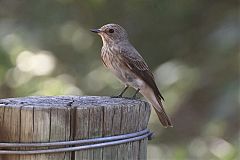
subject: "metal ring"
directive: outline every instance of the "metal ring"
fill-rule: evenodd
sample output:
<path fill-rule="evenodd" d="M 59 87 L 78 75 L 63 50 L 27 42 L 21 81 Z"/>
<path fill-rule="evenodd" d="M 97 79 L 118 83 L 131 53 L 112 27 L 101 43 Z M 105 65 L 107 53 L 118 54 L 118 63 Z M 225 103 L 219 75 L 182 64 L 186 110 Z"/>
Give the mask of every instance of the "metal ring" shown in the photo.
<path fill-rule="evenodd" d="M 0 148 L 19 147 L 38 147 L 67 146 L 64 148 L 47 149 L 35 150 L 0 150 L 0 154 L 17 154 L 21 155 L 34 154 L 55 153 L 64 152 L 76 151 L 88 149 L 99 148 L 104 147 L 121 144 L 136 141 L 138 141 L 148 137 L 152 135 L 152 133 L 147 129 L 141 131 L 133 133 L 123 135 L 107 137 L 89 139 L 72 141 L 58 142 L 37 143 L 0 143 Z M 73 145 L 80 145 L 82 146 L 71 146 Z M 88 144 L 88 145 L 83 145 L 84 144 Z M 93 144 L 89 144 L 90 143 L 94 143 Z"/>

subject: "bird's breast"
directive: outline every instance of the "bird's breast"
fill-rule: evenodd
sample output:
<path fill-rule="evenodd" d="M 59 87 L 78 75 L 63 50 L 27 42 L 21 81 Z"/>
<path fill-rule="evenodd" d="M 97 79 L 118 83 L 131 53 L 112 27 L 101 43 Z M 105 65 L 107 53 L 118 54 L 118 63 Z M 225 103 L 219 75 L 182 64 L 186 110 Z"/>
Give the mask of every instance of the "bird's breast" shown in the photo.
<path fill-rule="evenodd" d="M 107 47 L 103 47 L 102 49 L 101 56 L 103 62 L 106 67 L 111 70 L 114 69 L 116 69 L 118 67 L 116 63 L 117 63 L 118 60 L 117 59 L 115 56 L 114 50 L 111 48 Z"/>
<path fill-rule="evenodd" d="M 113 49 L 109 48 L 102 48 L 101 57 L 104 64 L 113 74 L 117 77 L 125 84 L 127 84 L 137 89 L 138 88 L 142 88 L 144 85 L 144 81 L 142 80 L 129 69 L 129 67 L 127 67 L 125 62 L 124 61 L 121 57 L 121 54 L 115 53 L 117 52 Z"/>

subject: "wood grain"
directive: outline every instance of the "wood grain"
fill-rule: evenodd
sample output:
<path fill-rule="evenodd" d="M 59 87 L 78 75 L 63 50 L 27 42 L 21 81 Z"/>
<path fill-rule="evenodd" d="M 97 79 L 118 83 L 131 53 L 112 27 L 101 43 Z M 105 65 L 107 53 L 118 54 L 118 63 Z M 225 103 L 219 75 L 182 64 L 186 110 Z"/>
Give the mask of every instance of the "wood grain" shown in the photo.
<path fill-rule="evenodd" d="M 44 142 L 63 141 L 83 139 L 118 135 L 136 132 L 145 129 L 147 126 L 150 114 L 150 107 L 146 102 L 139 100 L 134 100 L 105 97 L 89 96 L 90 97 L 68 96 L 52 96 L 48 97 L 36 96 L 31 97 L 15 98 L 4 99 L 0 99 L 0 142 Z M 71 152 L 33 155 L 0 155 L 0 160 L 83 160 L 119 160 L 146 159 L 147 147 L 147 137 L 144 140 L 118 145 L 108 147 Z M 21 148 L 19 149 L 23 150 L 26 148 Z"/>

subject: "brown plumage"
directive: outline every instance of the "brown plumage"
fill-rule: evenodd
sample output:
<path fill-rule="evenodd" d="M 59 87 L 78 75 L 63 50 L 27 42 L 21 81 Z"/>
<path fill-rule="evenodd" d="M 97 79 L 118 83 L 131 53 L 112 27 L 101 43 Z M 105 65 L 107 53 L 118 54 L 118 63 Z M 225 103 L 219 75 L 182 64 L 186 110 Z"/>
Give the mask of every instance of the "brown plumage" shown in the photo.
<path fill-rule="evenodd" d="M 172 124 L 165 111 L 162 104 L 162 100 L 164 100 L 158 89 L 158 88 L 154 80 L 153 74 L 150 71 L 146 63 L 142 57 L 138 52 L 131 44 L 128 40 L 127 33 L 124 28 L 119 25 L 115 24 L 108 24 L 103 26 L 99 29 L 94 29 L 90 31 L 97 33 L 101 36 L 103 42 L 103 46 L 101 52 L 102 61 L 107 68 L 111 70 L 113 74 L 119 78 L 121 82 L 125 84 L 126 87 L 131 86 L 137 90 L 151 103 L 155 110 L 158 116 L 160 121 L 164 127 L 172 127 Z M 126 88 L 120 95 L 121 97 L 124 91 L 125 92 Z"/>

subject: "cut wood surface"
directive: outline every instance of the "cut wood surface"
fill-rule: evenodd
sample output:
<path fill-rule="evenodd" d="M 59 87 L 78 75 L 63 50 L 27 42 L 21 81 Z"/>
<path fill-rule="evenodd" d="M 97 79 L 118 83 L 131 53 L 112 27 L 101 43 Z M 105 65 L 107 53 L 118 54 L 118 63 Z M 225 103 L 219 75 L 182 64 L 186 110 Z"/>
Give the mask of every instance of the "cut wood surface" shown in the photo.
<path fill-rule="evenodd" d="M 146 129 L 150 114 L 150 106 L 146 102 L 139 100 L 133 100 L 121 98 L 117 98 L 90 96 L 83 97 L 77 96 L 51 96 L 47 97 L 39 96 L 33 96 L 31 97 L 0 99 L 0 142 L 15 142 L 19 143 L 28 142 L 45 142 L 64 141 L 85 139 L 118 135 L 136 132 Z M 0 155 L 0 160 L 133 160 L 138 159 L 142 160 L 146 159 L 147 148 L 147 138 L 142 140 L 108 147 L 71 152 L 45 154 L 31 155 Z M 23 150 L 26 148 L 21 148 L 19 149 Z"/>

